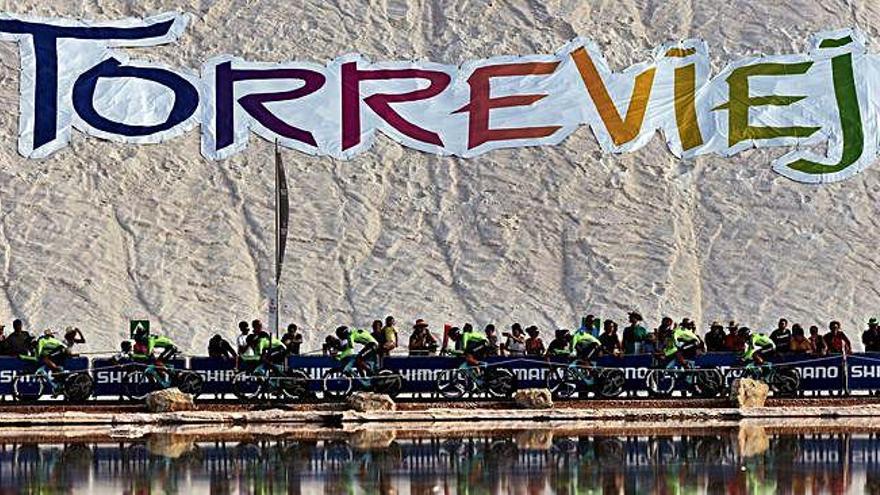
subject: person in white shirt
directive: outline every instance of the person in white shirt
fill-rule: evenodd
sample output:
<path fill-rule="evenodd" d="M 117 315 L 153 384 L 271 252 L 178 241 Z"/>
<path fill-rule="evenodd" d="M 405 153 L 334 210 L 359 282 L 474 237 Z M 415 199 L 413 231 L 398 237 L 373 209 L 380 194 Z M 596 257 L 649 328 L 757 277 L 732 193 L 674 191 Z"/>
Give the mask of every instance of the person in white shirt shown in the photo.
<path fill-rule="evenodd" d="M 247 321 L 241 321 L 238 325 L 240 332 L 240 334 L 237 339 L 237 348 L 239 356 L 254 356 L 254 351 L 251 347 L 248 342 L 248 338 L 250 331 Z"/>

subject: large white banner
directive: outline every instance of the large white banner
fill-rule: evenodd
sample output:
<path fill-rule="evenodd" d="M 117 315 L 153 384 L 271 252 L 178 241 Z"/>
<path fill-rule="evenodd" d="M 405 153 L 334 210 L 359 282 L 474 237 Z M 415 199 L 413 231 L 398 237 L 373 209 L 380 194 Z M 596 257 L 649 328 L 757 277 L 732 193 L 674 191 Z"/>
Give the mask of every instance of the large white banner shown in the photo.
<path fill-rule="evenodd" d="M 430 153 L 471 157 L 499 148 L 558 144 L 581 125 L 589 125 L 603 149 L 613 153 L 631 152 L 643 146 L 660 131 L 673 155 L 685 158 L 711 153 L 731 155 L 753 147 L 794 147 L 771 164 L 776 171 L 795 180 L 816 183 L 841 180 L 865 168 L 877 155 L 877 107 L 874 102 L 880 73 L 879 57 L 866 53 L 863 33 L 851 29 L 818 33 L 810 40 L 807 53 L 739 59 L 712 77 L 706 43 L 695 39 L 658 46 L 651 60 L 613 73 L 594 41 L 576 37 L 552 55 L 507 56 L 466 62 L 460 66 L 423 62 L 373 62 L 358 54 L 343 55 L 325 66 L 307 62 L 256 62 L 225 54 L 209 59 L 198 72 L 130 59 L 121 48 L 152 46 L 173 42 L 185 33 L 187 14 L 167 13 L 149 18 L 99 22 L 0 15 L 0 39 L 19 42 L 22 65 L 18 152 L 27 157 L 46 157 L 67 145 L 73 128 L 93 136 L 126 143 L 154 143 L 170 139 L 201 125 L 203 156 L 219 160 L 245 150 L 252 133 L 305 153 L 349 159 L 372 146 L 377 130 L 408 147 Z"/>

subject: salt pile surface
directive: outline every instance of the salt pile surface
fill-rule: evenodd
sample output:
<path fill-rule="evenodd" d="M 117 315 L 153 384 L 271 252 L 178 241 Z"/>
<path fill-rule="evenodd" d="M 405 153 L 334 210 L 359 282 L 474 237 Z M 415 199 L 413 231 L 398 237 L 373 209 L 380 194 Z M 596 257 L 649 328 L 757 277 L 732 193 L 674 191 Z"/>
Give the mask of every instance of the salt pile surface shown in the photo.
<path fill-rule="evenodd" d="M 383 137 L 367 154 L 347 163 L 285 151 L 293 212 L 284 278 L 283 318 L 306 328 L 307 348 L 316 348 L 322 334 L 341 323 L 366 324 L 390 312 L 402 321 L 422 316 L 439 328 L 443 321 L 535 322 L 545 329 L 573 325 L 584 311 L 620 319 L 633 307 L 655 320 L 661 314 L 695 317 L 701 323 L 734 317 L 754 327 L 771 329 L 778 314 L 809 325 L 837 317 L 852 335 L 875 310 L 880 284 L 875 280 L 878 176 L 875 167 L 841 183 L 823 186 L 801 185 L 773 173 L 768 164 L 783 151 L 743 153 L 732 159 L 709 156 L 685 164 L 672 157 L 659 137 L 640 152 L 618 157 L 602 155 L 588 128 L 582 128 L 558 147 L 496 151 L 471 160 L 438 157 L 407 150 Z M 270 144 L 254 138 L 247 152 L 219 163 L 200 157 L 198 132 L 155 146 L 119 145 L 75 135 L 71 146 L 44 161 L 26 160 L 16 153 L 19 66 L 17 45 L 0 44 L 0 189 L 0 265 L 5 283 L 0 298 L 0 318 L 23 317 L 32 328 L 76 324 L 86 331 L 91 350 L 109 350 L 126 332 L 129 317 L 148 317 L 190 351 L 199 352 L 215 331 L 233 336 L 236 321 L 266 314 L 265 292 L 271 283 L 273 174 Z M 309 60 L 320 62 L 354 50 L 374 59 L 426 59 L 452 63 L 504 54 L 550 53 L 576 34 L 596 38 L 615 69 L 648 59 L 651 49 L 666 40 L 696 37 L 707 39 L 716 67 L 744 54 L 802 52 L 809 34 L 824 29 L 858 25 L 873 40 L 879 39 L 880 7 L 875 2 L 749 1 L 648 2 L 632 0 L 608 2 L 553 1 L 457 2 L 434 0 L 255 2 L 46 3 L 30 0 L 0 5 L 5 12 L 96 19 L 143 17 L 169 10 L 188 11 L 195 17 L 178 45 L 129 50 L 134 56 L 194 69 L 209 56 L 230 53 L 252 60 Z"/>

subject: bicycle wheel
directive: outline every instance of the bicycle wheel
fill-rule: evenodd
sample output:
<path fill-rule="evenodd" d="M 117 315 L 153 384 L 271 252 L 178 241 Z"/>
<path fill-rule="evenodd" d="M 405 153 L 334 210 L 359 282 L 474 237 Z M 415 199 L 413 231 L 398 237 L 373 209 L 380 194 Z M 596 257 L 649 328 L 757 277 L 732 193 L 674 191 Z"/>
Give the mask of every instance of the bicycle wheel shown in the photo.
<path fill-rule="evenodd" d="M 346 398 L 352 392 L 353 386 L 353 381 L 352 376 L 341 368 L 337 368 L 326 371 L 323 377 L 323 393 L 325 399 L 334 400 L 338 401 Z"/>
<path fill-rule="evenodd" d="M 768 384 L 775 395 L 784 396 L 790 396 L 795 395 L 800 388 L 800 376 L 797 370 L 789 368 L 776 368 L 769 376 Z"/>
<path fill-rule="evenodd" d="M 724 376 L 716 369 L 701 369 L 692 371 L 693 377 L 692 389 L 695 395 L 706 398 L 716 397 L 721 394 L 724 388 Z"/>
<path fill-rule="evenodd" d="M 44 390 L 48 385 L 45 377 L 38 375 L 17 375 L 13 382 L 13 395 L 16 400 L 22 402 L 36 402 L 43 394 Z"/>
<path fill-rule="evenodd" d="M 517 389 L 517 380 L 512 371 L 504 368 L 487 368 L 485 371 L 485 384 L 486 390 L 490 396 L 501 398 L 511 397 Z"/>
<path fill-rule="evenodd" d="M 134 370 L 126 374 L 123 378 L 123 386 L 124 394 L 128 399 L 142 400 L 150 393 L 161 389 L 161 386 L 154 374 L 145 372 L 140 370 Z"/>
<path fill-rule="evenodd" d="M 399 373 L 384 368 L 377 371 L 371 379 L 372 390 L 377 393 L 385 394 L 393 398 L 397 396 L 401 392 L 403 385 L 403 380 Z"/>
<path fill-rule="evenodd" d="M 307 374 L 300 370 L 288 370 L 280 383 L 280 390 L 284 398 L 291 399 L 302 399 L 309 396 L 309 378 Z"/>
<path fill-rule="evenodd" d="M 193 395 L 195 397 L 199 395 L 202 389 L 204 380 L 203 380 L 202 376 L 197 373 L 190 371 L 178 371 L 175 375 L 175 382 L 178 389 L 182 392 Z"/>
<path fill-rule="evenodd" d="M 256 376 L 245 371 L 241 371 L 235 375 L 232 381 L 232 389 L 233 393 L 239 400 L 246 401 L 252 401 L 261 395 L 265 381 L 264 377 Z"/>
<path fill-rule="evenodd" d="M 646 387 L 650 396 L 655 397 L 667 397 L 671 395 L 675 387 L 676 377 L 674 372 L 666 369 L 652 369 L 646 377 Z"/>
<path fill-rule="evenodd" d="M 554 398 L 563 399 L 571 398 L 577 391 L 578 385 L 580 381 L 573 370 L 564 366 L 551 367 L 548 372 L 547 377 L 547 387 Z"/>
<path fill-rule="evenodd" d="M 63 392 L 65 400 L 70 403 L 82 403 L 88 400 L 91 396 L 93 389 L 93 380 L 87 373 L 73 373 L 67 377 L 63 384 Z"/>
<path fill-rule="evenodd" d="M 445 370 L 439 373 L 436 381 L 439 394 L 443 397 L 449 399 L 457 399 L 463 397 L 471 388 L 469 379 L 465 370 L 461 369 Z"/>
<path fill-rule="evenodd" d="M 626 381 L 625 373 L 621 369 L 606 368 L 608 369 L 599 370 L 596 375 L 596 395 L 603 398 L 612 398 L 617 397 L 624 392 Z"/>

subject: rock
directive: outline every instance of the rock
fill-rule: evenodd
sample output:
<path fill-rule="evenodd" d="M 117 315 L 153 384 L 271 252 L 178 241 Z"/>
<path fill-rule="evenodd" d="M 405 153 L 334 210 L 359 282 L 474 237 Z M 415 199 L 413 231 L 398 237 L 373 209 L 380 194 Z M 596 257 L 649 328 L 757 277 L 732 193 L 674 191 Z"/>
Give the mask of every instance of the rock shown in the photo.
<path fill-rule="evenodd" d="M 390 396 L 384 394 L 380 394 L 369 392 L 354 392 L 348 399 L 348 407 L 359 412 L 396 411 L 396 404 Z"/>
<path fill-rule="evenodd" d="M 532 389 L 524 389 L 516 391 L 513 396 L 514 402 L 520 407 L 526 409 L 549 409 L 553 408 L 552 393 L 547 389 L 543 389 L 536 388 Z"/>
<path fill-rule="evenodd" d="M 757 425 L 741 425 L 738 431 L 738 450 L 741 457 L 746 458 L 756 456 L 761 454 L 768 450 L 770 445 L 770 441 L 768 436 L 764 427 Z"/>
<path fill-rule="evenodd" d="M 740 378 L 733 381 L 730 391 L 730 400 L 735 407 L 744 408 L 755 408 L 764 407 L 765 402 L 769 393 L 769 386 L 761 381 L 745 378 Z"/>
<path fill-rule="evenodd" d="M 148 411 L 155 413 L 159 413 L 183 411 L 191 411 L 195 409 L 192 395 L 184 393 L 176 388 L 171 388 L 152 392 L 146 396 L 145 401 Z"/>

